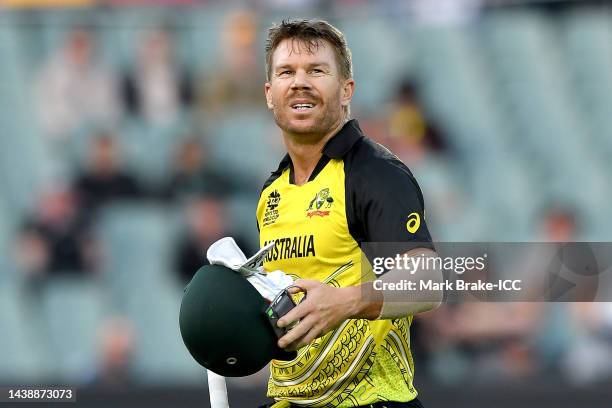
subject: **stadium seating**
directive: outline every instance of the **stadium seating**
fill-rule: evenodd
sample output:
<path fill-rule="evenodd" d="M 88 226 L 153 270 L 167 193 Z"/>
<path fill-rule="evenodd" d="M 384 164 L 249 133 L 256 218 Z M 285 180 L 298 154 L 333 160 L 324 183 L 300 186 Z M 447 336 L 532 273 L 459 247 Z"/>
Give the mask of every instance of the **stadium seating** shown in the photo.
<path fill-rule="evenodd" d="M 173 218 L 171 214 L 165 213 L 163 208 L 153 207 L 148 208 L 136 205 L 123 205 L 119 204 L 106 210 L 99 224 L 99 234 L 107 261 L 103 267 L 103 279 L 109 288 L 113 303 L 121 312 L 125 311 L 128 302 L 136 290 L 146 292 L 168 278 L 170 268 L 169 259 L 172 239 L 176 234 L 176 227 L 172 225 Z"/>
<path fill-rule="evenodd" d="M 2 331 L 0 338 L 0 348 L 1 352 L 0 365 L 0 383 L 13 385 L 16 381 L 24 383 L 43 380 L 53 374 L 52 365 L 48 358 L 49 354 L 45 348 L 46 345 L 39 330 L 40 326 L 36 326 L 32 314 L 33 310 L 28 307 L 27 298 L 15 282 L 7 279 L 4 275 L 0 280 L 0 320 Z"/>
<path fill-rule="evenodd" d="M 41 294 L 43 329 L 47 334 L 46 338 L 57 369 L 56 376 L 72 384 L 84 383 L 91 379 L 96 370 L 97 364 L 98 341 L 102 322 L 105 315 L 107 306 L 104 292 L 95 282 L 72 279 L 56 278 L 45 285 Z"/>
<path fill-rule="evenodd" d="M 207 141 L 214 159 L 220 167 L 231 174 L 236 174 L 248 179 L 252 179 L 260 185 L 267 179 L 270 173 L 278 164 L 283 156 L 281 136 L 270 119 L 268 111 L 254 109 L 252 110 L 231 110 L 224 113 L 207 122 Z"/>
<path fill-rule="evenodd" d="M 400 43 L 398 34 L 393 25 L 386 24 L 382 21 L 363 16 L 344 20 L 339 22 L 339 26 L 344 32 L 352 50 L 354 77 L 358 84 L 353 102 L 354 110 L 368 112 L 369 110 L 378 109 L 383 105 L 388 102 L 398 81 L 401 77 L 402 69 L 400 63 L 404 54 L 410 52 L 409 42 Z M 373 47 L 372 44 L 385 44 L 385 47 Z"/>
<path fill-rule="evenodd" d="M 567 58 L 571 81 L 575 89 L 576 107 L 585 118 L 589 128 L 592 141 L 599 144 L 606 154 L 610 154 L 612 150 L 612 140 L 609 136 L 612 130 L 612 79 L 609 74 L 612 67 L 612 29 L 610 13 L 590 11 L 583 11 L 569 15 L 565 21 L 562 40 Z"/>
<path fill-rule="evenodd" d="M 134 363 L 137 377 L 143 382 L 161 384 L 196 384 L 201 381 L 204 371 L 189 355 L 182 341 L 178 326 L 178 317 L 183 288 L 176 287 L 176 283 L 169 280 L 163 284 L 149 285 L 147 290 L 136 290 L 132 292 L 127 307 L 127 314 L 135 323 L 137 336 Z"/>
<path fill-rule="evenodd" d="M 554 203 L 575 208 L 581 223 L 580 240 L 609 240 L 612 220 L 609 214 L 612 128 L 612 14 L 583 9 L 558 16 L 531 9 L 483 13 L 479 20 L 455 25 L 420 25 L 397 16 L 373 15 L 366 9 L 332 19 L 345 33 L 352 49 L 357 91 L 352 107 L 355 117 L 383 115 L 400 80 L 409 78 L 417 82 L 427 116 L 441 129 L 450 148 L 444 155 L 429 157 L 411 167 L 425 196 L 432 233 L 437 241 L 525 241 L 537 239 L 543 209 Z M 137 42 L 146 30 L 165 23 L 175 28 L 179 61 L 194 73 L 211 72 L 220 54 L 223 25 L 232 8 L 223 5 L 191 9 L 129 9 L 65 10 L 0 14 L 0 188 L 0 347 L 0 382 L 18 379 L 33 382 L 50 377 L 81 384 L 95 378 L 99 327 L 109 315 L 128 316 L 136 331 L 134 363 L 137 380 L 146 383 L 199 383 L 204 372 L 188 355 L 180 339 L 177 319 L 182 290 L 172 271 L 171 252 L 181 226 L 180 206 L 149 204 L 118 204 L 104 210 L 96 224 L 104 260 L 98 280 L 53 280 L 37 297 L 25 283 L 10 256 L 18 225 L 34 204 L 37 193 L 55 179 L 69 180 L 84 160 L 94 130 L 86 125 L 65 144 L 55 145 L 42 137 L 35 118 L 35 102 L 29 87 L 40 65 L 52 55 L 69 27 L 78 22 L 95 28 L 103 61 L 118 71 L 134 64 Z M 226 204 L 230 227 L 254 243 L 258 242 L 254 213 L 258 189 L 283 156 L 282 141 L 269 112 L 263 106 L 246 109 L 234 107 L 201 118 L 183 111 L 172 125 L 158 128 L 137 117 L 125 116 L 116 130 L 128 166 L 149 187 L 156 188 L 168 177 L 172 155 L 182 137 L 200 133 L 193 123 L 200 124 L 211 159 L 218 168 L 254 187 L 229 197 Z M 432 367 L 455 382 L 466 368 L 460 356 L 441 357 L 453 367 Z M 559 308 L 551 311 L 551 333 L 558 333 Z M 281 19 L 280 13 L 261 16 L 260 27 Z"/>

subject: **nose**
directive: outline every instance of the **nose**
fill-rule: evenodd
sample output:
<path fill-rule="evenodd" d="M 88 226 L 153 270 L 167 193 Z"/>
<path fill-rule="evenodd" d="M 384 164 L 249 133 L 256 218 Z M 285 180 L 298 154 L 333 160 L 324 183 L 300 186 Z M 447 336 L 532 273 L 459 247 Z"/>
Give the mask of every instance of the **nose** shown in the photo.
<path fill-rule="evenodd" d="M 311 86 L 308 80 L 308 76 L 304 70 L 297 70 L 293 78 L 293 83 L 292 81 L 291 88 L 292 90 L 296 90 L 311 89 Z"/>

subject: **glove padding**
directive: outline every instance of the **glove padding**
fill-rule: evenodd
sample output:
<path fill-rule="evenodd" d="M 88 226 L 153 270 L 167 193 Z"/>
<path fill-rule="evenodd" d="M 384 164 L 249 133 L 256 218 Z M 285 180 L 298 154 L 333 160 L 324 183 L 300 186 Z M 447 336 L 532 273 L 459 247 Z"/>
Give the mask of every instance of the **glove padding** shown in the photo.
<path fill-rule="evenodd" d="M 276 296 L 280 292 L 293 283 L 293 279 L 280 270 L 266 273 L 263 268 L 263 260 L 268 253 L 274 246 L 274 241 L 269 243 L 248 259 L 232 237 L 224 237 L 211 245 L 208 249 L 206 254 L 208 261 L 212 264 L 221 265 L 233 270 L 242 275 L 253 285 L 264 298 L 271 302 Z"/>

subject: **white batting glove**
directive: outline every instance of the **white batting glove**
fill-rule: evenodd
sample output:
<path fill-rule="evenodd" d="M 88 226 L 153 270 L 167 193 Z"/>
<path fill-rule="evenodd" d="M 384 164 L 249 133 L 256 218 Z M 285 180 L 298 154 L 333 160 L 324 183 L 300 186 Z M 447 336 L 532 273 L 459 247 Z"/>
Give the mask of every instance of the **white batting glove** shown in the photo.
<path fill-rule="evenodd" d="M 268 252 L 274 247 L 274 241 L 269 243 L 248 259 L 232 237 L 224 237 L 211 245 L 208 249 L 206 254 L 208 261 L 212 264 L 221 265 L 233 270 L 242 275 L 252 284 L 265 299 L 271 301 L 284 289 L 293 283 L 293 279 L 280 270 L 274 271 L 266 274 L 263 268 L 263 261 Z"/>

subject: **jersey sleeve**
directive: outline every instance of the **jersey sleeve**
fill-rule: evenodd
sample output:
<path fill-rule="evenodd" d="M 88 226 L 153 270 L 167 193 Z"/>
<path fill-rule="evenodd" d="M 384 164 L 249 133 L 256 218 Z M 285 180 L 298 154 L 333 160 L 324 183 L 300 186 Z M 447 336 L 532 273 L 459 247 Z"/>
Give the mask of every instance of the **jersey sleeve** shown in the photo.
<path fill-rule="evenodd" d="M 362 246 L 363 243 L 400 243 L 392 247 L 397 251 L 405 252 L 415 248 L 434 248 L 425 218 L 423 197 L 418 183 L 408 168 L 388 151 L 379 156 L 363 161 L 356 159 L 347 175 L 347 218 L 350 232 L 369 258 L 373 255 Z M 375 244 L 368 244 L 369 249 L 376 248 Z M 393 254 L 383 254 L 388 256 Z"/>

